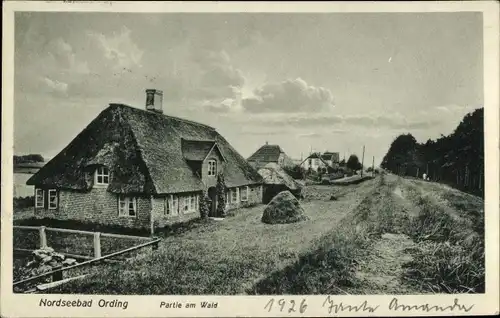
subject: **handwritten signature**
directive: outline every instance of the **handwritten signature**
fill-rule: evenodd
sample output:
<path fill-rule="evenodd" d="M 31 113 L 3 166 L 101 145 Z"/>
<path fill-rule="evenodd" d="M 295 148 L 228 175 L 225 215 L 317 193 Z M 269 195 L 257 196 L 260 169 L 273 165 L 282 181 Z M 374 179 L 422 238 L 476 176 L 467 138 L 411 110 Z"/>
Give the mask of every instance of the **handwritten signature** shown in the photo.
<path fill-rule="evenodd" d="M 460 304 L 457 298 L 454 299 L 454 303 L 451 305 L 445 306 L 431 305 L 427 303 L 423 304 L 415 305 L 411 305 L 399 304 L 398 298 L 393 298 L 389 304 L 389 309 L 397 311 L 422 311 L 426 312 L 435 311 L 439 312 L 452 311 L 450 312 L 457 311 L 462 311 L 469 312 L 475 306 L 473 305 L 467 306 Z"/>
<path fill-rule="evenodd" d="M 371 313 L 375 312 L 379 307 L 379 305 L 373 306 L 369 305 L 367 301 L 366 300 L 364 301 L 360 304 L 356 306 L 357 305 L 346 305 L 342 302 L 338 303 L 338 304 L 333 301 L 330 296 L 329 297 L 328 295 L 323 304 L 323 307 L 328 306 L 328 310 L 329 314 L 342 312 L 346 311 L 353 312 L 367 311 Z"/>
<path fill-rule="evenodd" d="M 438 312 L 444 312 L 463 311 L 467 312 L 471 311 L 474 305 L 467 306 L 460 304 L 458 299 L 455 297 L 453 304 L 440 306 L 438 305 L 432 305 L 427 303 L 423 304 L 414 304 L 410 305 L 406 304 L 402 304 L 395 296 L 390 302 L 388 306 L 388 310 L 409 312 L 414 311 L 429 312 L 433 311 Z M 335 303 L 329 295 L 323 303 L 323 307 L 328 307 L 328 314 L 343 312 L 365 312 L 374 313 L 381 305 L 372 305 L 366 300 L 357 305 L 345 304 L 342 302 Z"/>

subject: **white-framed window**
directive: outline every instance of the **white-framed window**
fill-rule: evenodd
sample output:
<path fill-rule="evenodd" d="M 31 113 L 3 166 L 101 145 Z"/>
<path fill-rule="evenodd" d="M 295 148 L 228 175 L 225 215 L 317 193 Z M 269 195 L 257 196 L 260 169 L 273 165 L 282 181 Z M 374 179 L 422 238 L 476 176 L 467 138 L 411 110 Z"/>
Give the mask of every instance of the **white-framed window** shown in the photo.
<path fill-rule="evenodd" d="M 244 202 L 248 201 L 248 197 L 249 187 L 247 186 L 243 187 L 242 187 L 240 191 L 240 199 L 243 203 Z"/>
<path fill-rule="evenodd" d="M 58 201 L 57 190 L 55 189 L 49 189 L 48 192 L 48 209 L 52 210 L 57 209 L 58 205 Z"/>
<path fill-rule="evenodd" d="M 122 217 L 136 217 L 137 213 L 137 198 L 133 197 L 128 197 L 120 195 L 118 198 L 118 208 L 119 216 Z"/>
<path fill-rule="evenodd" d="M 179 209 L 179 198 L 176 196 L 172 196 L 172 215 L 178 215 Z"/>
<path fill-rule="evenodd" d="M 98 185 L 108 185 L 109 183 L 109 170 L 108 168 L 104 166 L 101 166 L 97 168 L 95 172 L 95 184 Z"/>
<path fill-rule="evenodd" d="M 237 203 L 239 200 L 239 188 L 233 188 L 235 189 L 231 189 L 231 203 Z"/>
<path fill-rule="evenodd" d="M 230 198 L 231 190 L 228 190 L 225 195 L 226 195 L 225 206 L 228 207 L 230 203 Z"/>
<path fill-rule="evenodd" d="M 43 208 L 44 206 L 44 190 L 42 189 L 35 189 L 35 207 L 38 208 Z"/>
<path fill-rule="evenodd" d="M 216 160 L 209 160 L 208 163 L 208 176 L 215 176 L 217 172 L 217 164 Z"/>
<path fill-rule="evenodd" d="M 184 197 L 184 201 L 183 212 L 186 213 L 192 213 L 196 211 L 197 209 L 197 197 L 199 196 L 192 194 L 194 195 L 191 195 Z"/>

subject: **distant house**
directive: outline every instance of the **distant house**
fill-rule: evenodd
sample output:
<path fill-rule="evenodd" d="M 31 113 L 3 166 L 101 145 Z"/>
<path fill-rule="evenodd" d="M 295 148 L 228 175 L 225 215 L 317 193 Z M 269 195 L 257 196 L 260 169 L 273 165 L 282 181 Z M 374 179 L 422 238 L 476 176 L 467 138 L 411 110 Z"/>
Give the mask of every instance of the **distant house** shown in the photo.
<path fill-rule="evenodd" d="M 293 165 L 292 159 L 286 155 L 279 145 L 269 145 L 266 141 L 266 144 L 260 147 L 255 153 L 250 156 L 247 160 L 254 168 L 259 169 L 265 166 L 269 163 L 273 163 L 278 164 L 280 167 Z"/>
<path fill-rule="evenodd" d="M 338 168 L 340 160 L 338 152 L 330 152 L 328 151 L 321 154 L 321 159 L 322 159 L 330 166 L 334 168 Z"/>
<path fill-rule="evenodd" d="M 327 161 L 325 161 L 319 153 L 312 153 L 312 154 L 308 156 L 305 160 L 302 161 L 300 165 L 303 169 L 307 171 L 310 170 L 315 171 L 317 172 L 320 168 L 322 169 L 326 169 L 329 165 Z"/>
<path fill-rule="evenodd" d="M 268 203 L 279 193 L 283 191 L 289 191 L 297 197 L 299 198 L 301 197 L 302 185 L 295 180 L 289 175 L 284 171 L 282 167 L 275 163 L 269 163 L 262 168 L 257 171 L 262 177 L 264 181 L 263 202 Z"/>
<path fill-rule="evenodd" d="M 199 207 L 202 191 L 206 190 L 212 201 L 210 215 L 215 216 L 217 203 L 215 185 L 219 172 L 224 175 L 227 188 L 226 197 L 226 210 L 262 202 L 262 178 L 246 161 L 214 128 L 195 122 L 162 114 L 162 92 L 157 90 L 147 90 L 146 109 L 140 109 L 121 104 L 112 104 L 104 110 L 65 148 L 28 180 L 26 184 L 35 186 L 35 216 L 77 220 L 136 228 L 154 228 L 199 217 Z"/>

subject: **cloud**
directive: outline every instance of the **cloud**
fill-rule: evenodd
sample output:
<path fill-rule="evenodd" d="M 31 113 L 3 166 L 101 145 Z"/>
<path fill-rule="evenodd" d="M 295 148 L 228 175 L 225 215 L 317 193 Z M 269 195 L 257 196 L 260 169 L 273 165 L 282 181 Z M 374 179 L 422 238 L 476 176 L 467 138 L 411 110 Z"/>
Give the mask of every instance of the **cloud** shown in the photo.
<path fill-rule="evenodd" d="M 271 117 L 264 115 L 256 119 L 262 126 L 273 125 L 281 125 L 285 126 L 312 129 L 320 129 L 329 128 L 328 133 L 344 133 L 349 130 L 345 127 L 392 129 L 400 130 L 398 129 L 425 129 L 440 125 L 441 121 L 438 119 L 422 118 L 422 117 L 410 119 L 406 118 L 402 115 L 397 113 L 383 115 L 373 114 L 344 116 L 340 115 L 327 115 L 323 114 L 320 116 L 316 114 L 286 114 Z"/>
<path fill-rule="evenodd" d="M 310 133 L 306 133 L 298 134 L 297 137 L 300 138 L 316 138 L 321 137 L 321 134 L 320 133 L 316 133 L 312 132 Z"/>
<path fill-rule="evenodd" d="M 228 54 L 224 51 L 213 51 L 205 49 L 194 54 L 188 63 L 192 63 L 194 67 L 191 71 L 189 82 L 190 87 L 186 94 L 187 98 L 195 100 L 201 100 L 205 110 L 220 112 L 236 110 L 241 102 L 241 89 L 245 82 L 242 71 L 234 66 Z"/>
<path fill-rule="evenodd" d="M 289 79 L 279 83 L 268 83 L 257 89 L 254 92 L 255 97 L 244 99 L 242 105 L 245 110 L 249 112 L 300 112 L 302 111 L 315 112 L 333 109 L 333 96 L 330 90 L 322 87 L 317 87 L 307 84 L 301 77 L 293 80 Z"/>
<path fill-rule="evenodd" d="M 117 35 L 115 32 L 112 36 L 107 36 L 101 33 L 97 33 L 93 31 L 88 31 L 87 34 L 90 38 L 95 40 L 98 46 L 103 52 L 105 58 L 111 62 L 114 69 L 128 69 L 141 66 L 142 57 L 144 52 L 135 44 L 131 37 L 131 30 L 124 26 Z"/>
<path fill-rule="evenodd" d="M 84 60 L 78 58 L 72 46 L 68 43 L 62 38 L 57 38 L 57 39 L 50 41 L 46 48 L 47 50 L 47 55 L 43 57 L 41 62 L 43 63 L 44 67 L 50 71 L 58 70 L 60 72 L 67 74 L 89 74 L 89 68 L 88 63 Z"/>
<path fill-rule="evenodd" d="M 68 88 L 68 84 L 66 83 L 55 80 L 51 80 L 50 78 L 46 77 L 45 77 L 41 79 L 46 86 L 48 88 L 50 92 L 61 93 L 66 93 Z"/>

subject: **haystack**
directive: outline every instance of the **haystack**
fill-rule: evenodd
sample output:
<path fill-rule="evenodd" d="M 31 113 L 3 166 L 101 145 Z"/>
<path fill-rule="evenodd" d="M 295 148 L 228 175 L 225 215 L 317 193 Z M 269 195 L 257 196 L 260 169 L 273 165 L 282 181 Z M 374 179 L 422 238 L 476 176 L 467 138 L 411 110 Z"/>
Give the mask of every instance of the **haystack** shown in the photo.
<path fill-rule="evenodd" d="M 270 163 L 257 171 L 263 179 L 264 185 L 263 202 L 266 203 L 270 202 L 277 194 L 283 191 L 288 191 L 292 193 L 295 197 L 300 198 L 302 190 L 302 186 L 297 182 L 281 168 L 278 164 L 274 163 Z"/>
<path fill-rule="evenodd" d="M 287 191 L 283 191 L 274 197 L 264 210 L 263 215 L 261 221 L 265 223 L 272 224 L 282 224 L 298 222 L 303 221 L 309 219 L 304 215 L 304 211 L 299 202 L 291 192 Z"/>

